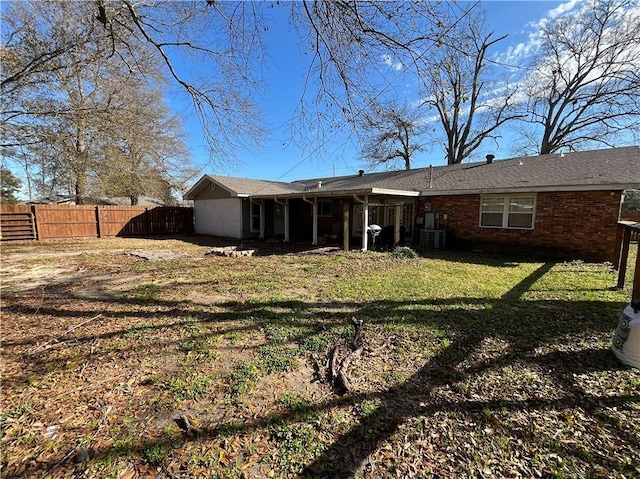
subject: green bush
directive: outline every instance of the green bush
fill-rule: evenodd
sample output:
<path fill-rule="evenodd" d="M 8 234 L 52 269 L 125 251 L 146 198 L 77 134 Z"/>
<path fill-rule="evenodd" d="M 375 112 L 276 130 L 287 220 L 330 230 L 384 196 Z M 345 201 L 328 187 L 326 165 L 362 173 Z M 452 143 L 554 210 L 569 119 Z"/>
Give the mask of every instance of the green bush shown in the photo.
<path fill-rule="evenodd" d="M 407 259 L 405 258 L 411 259 L 419 257 L 418 253 L 409 247 L 405 246 L 397 246 L 391 253 L 391 257 L 398 259 Z"/>

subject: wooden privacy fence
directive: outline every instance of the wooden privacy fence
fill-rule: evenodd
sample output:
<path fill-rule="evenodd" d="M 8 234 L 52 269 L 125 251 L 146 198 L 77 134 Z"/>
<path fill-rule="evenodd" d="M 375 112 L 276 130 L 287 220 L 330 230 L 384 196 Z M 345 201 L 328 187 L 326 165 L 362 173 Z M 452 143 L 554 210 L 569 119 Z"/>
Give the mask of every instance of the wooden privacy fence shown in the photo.
<path fill-rule="evenodd" d="M 7 240 L 78 238 L 124 236 L 142 236 L 160 234 L 193 233 L 193 208 L 184 207 L 105 206 L 81 205 L 0 205 L 0 239 Z"/>
<path fill-rule="evenodd" d="M 10 205 L 2 204 L 0 207 L 0 237 L 2 240 L 21 239 L 36 239 L 36 228 L 34 215 L 30 205 Z"/>

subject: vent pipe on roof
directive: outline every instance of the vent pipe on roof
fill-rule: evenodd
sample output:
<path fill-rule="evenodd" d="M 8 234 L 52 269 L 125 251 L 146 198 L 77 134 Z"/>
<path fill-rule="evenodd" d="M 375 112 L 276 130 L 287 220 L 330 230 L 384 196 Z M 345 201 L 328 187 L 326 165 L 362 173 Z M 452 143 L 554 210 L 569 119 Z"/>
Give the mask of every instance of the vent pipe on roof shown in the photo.
<path fill-rule="evenodd" d="M 487 164 L 491 164 L 493 161 L 495 157 L 495 155 L 491 154 L 487 154 L 489 155 L 486 155 Z"/>
<path fill-rule="evenodd" d="M 358 176 L 363 176 L 365 172 L 364 170 L 359 170 L 358 174 L 360 175 Z"/>
<path fill-rule="evenodd" d="M 318 181 L 318 188 L 319 190 L 322 186 L 322 182 L 320 181 Z"/>

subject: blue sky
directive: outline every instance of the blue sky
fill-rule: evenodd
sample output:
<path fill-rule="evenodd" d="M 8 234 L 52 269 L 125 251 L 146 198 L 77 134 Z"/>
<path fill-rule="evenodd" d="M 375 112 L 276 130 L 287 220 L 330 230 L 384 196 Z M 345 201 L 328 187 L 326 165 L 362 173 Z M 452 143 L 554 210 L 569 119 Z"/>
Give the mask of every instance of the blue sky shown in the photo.
<path fill-rule="evenodd" d="M 327 148 L 320 153 L 312 148 L 302 148 L 289 142 L 290 134 L 284 126 L 289 122 L 302 95 L 307 58 L 299 51 L 297 35 L 287 23 L 286 13 L 283 8 L 280 13 L 276 10 L 269 31 L 265 37 L 273 62 L 264 72 L 267 88 L 263 94 L 260 106 L 264 111 L 271 130 L 270 135 L 263 148 L 258 152 L 239 152 L 238 162 L 222 162 L 214 167 L 208 160 L 209 156 L 203 144 L 198 122 L 195 118 L 187 116 L 186 127 L 189 139 L 188 143 L 194 163 L 202 168 L 201 174 L 206 173 L 272 180 L 289 181 L 301 178 L 326 177 L 352 174 L 365 167 L 354 145 L 345 144 L 346 131 L 339 132 Z M 552 1 L 485 1 L 480 5 L 486 14 L 487 29 L 494 31 L 497 37 L 508 33 L 507 39 L 499 43 L 493 54 L 505 56 L 514 51 L 520 51 L 525 48 L 539 21 L 559 9 L 569 8 L 575 4 L 575 0 L 566 2 Z M 421 153 L 413 159 L 413 167 L 446 164 L 442 150 L 435 148 L 431 151 Z M 494 143 L 486 142 L 477 152 L 476 160 L 491 152 L 499 158 L 512 154 L 504 148 L 497 148 Z"/>

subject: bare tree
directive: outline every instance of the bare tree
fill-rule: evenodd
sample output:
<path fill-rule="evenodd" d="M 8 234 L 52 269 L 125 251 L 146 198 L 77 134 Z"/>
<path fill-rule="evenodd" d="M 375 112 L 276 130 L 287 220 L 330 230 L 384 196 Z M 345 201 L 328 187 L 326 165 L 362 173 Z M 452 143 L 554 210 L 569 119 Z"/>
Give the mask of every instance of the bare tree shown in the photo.
<path fill-rule="evenodd" d="M 14 103 L 34 86 L 45 85 L 56 72 L 64 72 L 81 63 L 87 46 L 92 44 L 101 55 L 97 62 L 119 68 L 125 74 L 132 73 L 153 83 L 157 72 L 150 73 L 146 65 L 151 61 L 182 88 L 178 94 L 185 94 L 192 100 L 214 160 L 226 158 L 239 148 L 258 144 L 264 133 L 260 113 L 253 103 L 252 96 L 260 86 L 255 73 L 263 55 L 262 42 L 258 34 L 259 24 L 249 25 L 260 18 L 253 12 L 258 5 L 251 2 L 234 3 L 226 2 L 152 2 L 108 1 L 97 0 L 89 2 L 35 2 L 10 4 L 6 11 L 11 23 L 3 40 L 2 57 L 7 60 L 0 82 L 4 99 L 2 124 L 9 137 L 16 138 L 20 130 L 16 126 L 33 112 L 14 108 Z M 190 68 L 195 63 L 200 68 Z"/>
<path fill-rule="evenodd" d="M 190 163 L 181 124 L 178 118 L 170 114 L 163 101 L 161 90 L 152 88 L 133 75 L 120 82 L 122 88 L 112 97 L 109 121 L 105 126 L 101 151 L 104 156 L 98 167 L 100 183 L 102 192 L 109 196 L 125 196 L 130 198 L 132 205 L 138 204 L 140 195 L 154 196 L 163 199 L 165 203 L 173 201 L 173 192 L 184 193 L 188 182 L 193 180 L 196 171 Z"/>
<path fill-rule="evenodd" d="M 361 123 L 360 132 L 362 139 L 362 157 L 368 161 L 372 167 L 399 160 L 407 170 L 411 169 L 414 153 L 425 150 L 423 145 L 418 142 L 419 137 L 424 133 L 425 125 L 416 109 L 412 110 L 407 104 L 402 104 L 397 101 L 383 105 L 376 102 Z"/>
<path fill-rule="evenodd" d="M 457 164 L 467 158 L 487 139 L 496 139 L 498 129 L 504 124 L 522 116 L 515 112 L 515 90 L 505 82 L 500 82 L 492 78 L 496 73 L 487 55 L 491 48 L 507 36 L 495 38 L 493 32 L 485 33 L 482 20 L 478 16 L 468 14 L 442 40 L 441 46 L 435 50 L 420 73 L 426 94 L 422 104 L 435 112 L 436 120 L 446 136 L 445 154 L 448 164 Z"/>
<path fill-rule="evenodd" d="M 418 73 L 422 60 L 431 54 L 435 46 L 460 16 L 461 6 L 448 2 L 325 1 L 292 2 L 293 19 L 311 59 L 307 77 L 307 94 L 302 98 L 297 111 L 297 122 L 303 125 L 309 123 L 314 136 L 323 133 L 323 127 L 327 125 L 333 129 L 344 124 L 356 127 L 370 111 L 372 101 L 384 101 L 385 95 L 393 90 L 393 83 L 407 73 Z M 318 83 L 317 91 L 312 88 L 314 81 Z"/>
<path fill-rule="evenodd" d="M 24 56 L 20 54 L 22 25 L 17 25 L 5 43 L 6 54 L 13 60 L 1 79 L 3 93 L 28 82 L 39 74 L 64 65 L 63 56 L 92 36 L 102 42 L 109 57 L 136 72 L 140 58 L 153 56 L 163 64 L 165 74 L 181 87 L 192 101 L 214 160 L 223 161 L 248 146 L 258 146 L 265 132 L 259 110 L 255 104 L 256 93 L 262 91 L 261 70 L 266 54 L 263 36 L 269 27 L 268 8 L 289 8 L 292 24 L 300 33 L 302 47 L 310 54 L 307 86 L 296 117 L 299 132 L 309 131 L 311 139 L 322 142 L 322 125 L 351 124 L 364 112 L 368 101 L 380 91 L 380 82 L 391 84 L 397 71 L 384 65 L 389 62 L 407 69 L 415 66 L 448 27 L 450 10 L 461 8 L 452 3 L 327 0 L 274 3 L 261 2 L 201 1 L 181 2 L 93 0 L 82 5 L 90 10 L 85 17 L 93 20 L 91 27 L 76 38 L 50 42 Z M 44 19 L 41 2 L 31 2 L 31 9 L 38 11 L 33 19 L 36 24 Z M 193 62 L 186 67 L 185 57 Z M 195 63 L 202 68 L 190 68 Z"/>
<path fill-rule="evenodd" d="M 104 90 L 96 86 L 108 69 L 108 58 L 100 48 L 101 42 L 96 36 L 91 22 L 84 21 L 88 12 L 87 6 L 81 3 L 39 3 L 30 4 L 12 4 L 8 15 L 13 31 L 3 49 L 12 60 L 9 69 L 3 71 L 2 83 L 3 97 L 2 121 L 4 146 L 20 146 L 29 150 L 34 167 L 39 169 L 40 191 L 45 190 L 45 178 L 64 178 L 73 182 L 73 192 L 79 205 L 87 195 L 87 183 L 93 155 L 91 151 L 99 131 L 95 120 L 104 110 Z"/>
<path fill-rule="evenodd" d="M 604 0 L 584 2 L 577 14 L 560 16 L 544 24 L 540 38 L 541 46 L 539 54 L 531 67 L 531 73 L 527 79 L 527 105 L 528 121 L 535 126 L 538 153 L 545 154 L 556 152 L 563 148 L 574 150 L 587 144 L 597 143 L 613 146 L 623 135 L 638 134 L 640 123 L 640 13 L 635 0 Z"/>
<path fill-rule="evenodd" d="M 38 2 L 27 8 L 22 5 L 16 6 L 12 16 L 17 32 L 13 50 L 28 58 L 39 57 L 39 52 L 52 49 L 55 45 L 69 43 L 67 39 L 84 40 L 49 60 L 49 69 L 19 69 L 20 73 L 6 79 L 19 78 L 7 82 L 7 92 L 12 101 L 9 108 L 3 108 L 3 124 L 8 138 L 30 151 L 34 170 L 39 174 L 40 191 L 68 190 L 71 181 L 71 189 L 77 203 L 82 205 L 91 190 L 95 193 L 105 181 L 98 176 L 122 168 L 123 157 L 105 155 L 104 150 L 125 144 L 130 163 L 141 157 L 156 158 L 154 162 L 147 161 L 148 166 L 162 171 L 166 182 L 169 172 L 176 174 L 176 183 L 189 169 L 180 125 L 170 117 L 155 86 L 162 80 L 155 57 L 146 55 L 143 45 L 114 55 L 111 32 L 96 24 L 95 13 L 91 4 L 62 2 Z M 180 168 L 166 168 L 172 157 L 180 159 Z M 126 185 L 138 184 L 130 178 Z"/>

